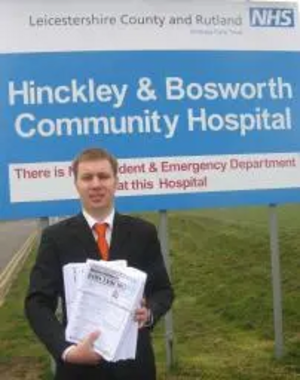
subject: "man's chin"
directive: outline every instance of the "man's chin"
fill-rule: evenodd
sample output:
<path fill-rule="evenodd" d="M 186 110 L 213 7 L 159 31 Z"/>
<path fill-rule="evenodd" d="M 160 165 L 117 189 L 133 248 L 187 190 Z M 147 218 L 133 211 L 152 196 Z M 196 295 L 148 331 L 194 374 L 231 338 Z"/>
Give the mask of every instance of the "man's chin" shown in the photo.
<path fill-rule="evenodd" d="M 89 198 L 89 202 L 91 206 L 97 206 L 97 205 L 105 203 L 105 201 L 104 197 L 102 197 L 98 196 L 100 197 Z"/>
<path fill-rule="evenodd" d="M 105 202 L 101 201 L 94 201 L 93 203 L 92 201 L 91 208 L 96 210 L 98 209 L 107 208 L 107 206 Z"/>

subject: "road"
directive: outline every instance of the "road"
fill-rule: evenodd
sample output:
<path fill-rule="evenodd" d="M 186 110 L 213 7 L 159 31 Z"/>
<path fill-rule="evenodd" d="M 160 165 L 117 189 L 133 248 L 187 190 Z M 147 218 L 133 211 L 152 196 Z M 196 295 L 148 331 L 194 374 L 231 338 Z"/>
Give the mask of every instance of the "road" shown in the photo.
<path fill-rule="evenodd" d="M 20 249 L 27 239 L 38 227 L 37 220 L 23 220 L 19 221 L 0 222 L 0 274 L 9 262 L 12 258 L 15 253 Z"/>

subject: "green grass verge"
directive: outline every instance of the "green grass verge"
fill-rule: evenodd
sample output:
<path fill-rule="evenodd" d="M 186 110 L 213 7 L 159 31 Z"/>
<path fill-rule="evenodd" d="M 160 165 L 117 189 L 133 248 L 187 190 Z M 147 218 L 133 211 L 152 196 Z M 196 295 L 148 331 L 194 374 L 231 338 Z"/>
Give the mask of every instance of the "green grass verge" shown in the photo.
<path fill-rule="evenodd" d="M 34 260 L 34 252 L 32 252 L 22 271 L 14 282 L 6 299 L 2 307 L 0 307 L 0 379 L 7 380 L 23 379 L 30 380 L 44 379 L 44 375 L 49 367 L 49 357 L 29 328 L 23 312 L 23 304 L 26 291 L 28 284 L 28 280 L 29 272 Z"/>
<path fill-rule="evenodd" d="M 175 366 L 171 373 L 165 373 L 165 354 L 163 321 L 155 330 L 154 339 L 160 380 L 202 379 L 227 380 L 274 380 L 300 379 L 300 285 L 299 278 L 300 256 L 300 205 L 292 205 L 278 208 L 278 222 L 279 222 L 284 320 L 284 341 L 285 345 L 284 358 L 275 361 L 274 354 L 271 273 L 267 208 L 242 208 L 194 211 L 173 213 L 169 213 L 170 247 L 170 254 L 172 269 L 172 279 L 176 293 L 176 298 L 173 310 L 175 336 L 174 341 Z M 7 379 L 1 374 L 17 362 L 24 375 L 15 375 L 10 379 L 50 379 L 45 368 L 49 368 L 49 357 L 30 331 L 23 316 L 23 300 L 28 279 L 28 272 L 33 260 L 33 254 L 23 272 L 15 283 L 6 302 L 0 310 L 0 378 Z M 35 377 L 30 377 L 30 367 L 34 369 Z M 157 215 L 146 216 L 157 222 Z"/>

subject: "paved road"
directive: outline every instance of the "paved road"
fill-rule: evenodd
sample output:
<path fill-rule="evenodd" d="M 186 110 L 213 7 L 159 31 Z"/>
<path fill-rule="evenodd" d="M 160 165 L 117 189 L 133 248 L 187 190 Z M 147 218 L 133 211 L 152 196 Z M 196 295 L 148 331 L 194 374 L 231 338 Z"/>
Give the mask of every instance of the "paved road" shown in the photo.
<path fill-rule="evenodd" d="M 23 221 L 18 221 L 0 222 L 0 274 L 13 256 L 22 246 L 32 232 L 36 230 L 38 225 L 36 220 L 21 220 Z"/>

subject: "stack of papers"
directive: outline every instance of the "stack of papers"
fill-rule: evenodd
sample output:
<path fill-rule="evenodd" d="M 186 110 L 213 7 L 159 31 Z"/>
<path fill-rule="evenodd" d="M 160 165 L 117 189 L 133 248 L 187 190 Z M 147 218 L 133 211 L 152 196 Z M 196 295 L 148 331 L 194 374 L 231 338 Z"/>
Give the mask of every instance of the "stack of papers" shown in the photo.
<path fill-rule="evenodd" d="M 87 260 L 87 263 L 73 263 L 63 266 L 66 304 L 68 321 L 66 332 L 66 339 L 71 342 L 78 343 L 93 331 L 100 330 L 100 335 L 94 344 L 94 350 L 108 361 L 116 361 L 135 358 L 138 333 L 138 323 L 134 321 L 135 310 L 141 305 L 146 279 L 146 274 L 138 269 L 128 267 L 126 261 L 101 261 Z"/>

